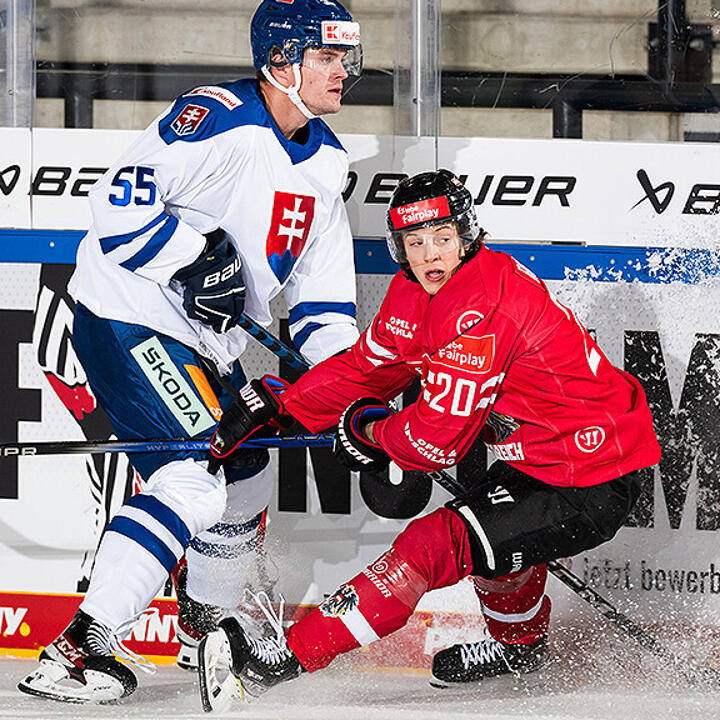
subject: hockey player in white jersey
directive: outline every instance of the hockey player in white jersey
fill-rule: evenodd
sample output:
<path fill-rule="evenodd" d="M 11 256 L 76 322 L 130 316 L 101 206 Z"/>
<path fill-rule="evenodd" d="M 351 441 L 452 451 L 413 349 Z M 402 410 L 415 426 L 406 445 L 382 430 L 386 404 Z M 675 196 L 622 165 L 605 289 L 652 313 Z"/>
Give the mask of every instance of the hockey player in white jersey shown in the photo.
<path fill-rule="evenodd" d="M 89 193 L 94 222 L 78 250 L 77 268 L 69 287 L 77 303 L 74 322 L 74 345 L 94 393 L 120 439 L 209 437 L 230 397 L 202 366 L 207 361 L 238 388 L 246 382 L 238 360 L 249 338 L 236 324 L 242 312 L 264 325 L 271 321 L 269 302 L 282 291 L 290 311 L 290 334 L 295 345 L 311 365 L 352 345 L 357 338 L 352 240 L 341 193 L 347 180 L 348 156 L 335 136 L 317 116 L 339 111 L 344 78 L 361 70 L 360 28 L 337 0 L 263 0 L 250 25 L 253 59 L 260 78 L 195 88 L 179 97 L 140 137 Z M 21 691 L 47 698 L 75 702 L 114 700 L 135 691 L 135 673 L 113 656 L 129 656 L 121 641 L 185 554 L 187 562 L 186 592 L 200 608 L 232 608 L 241 600 L 251 553 L 272 491 L 266 453 L 212 475 L 202 452 L 136 453 L 130 458 L 145 482 L 142 492 L 129 499 L 112 520 L 100 546 L 86 596 L 67 629 L 41 652 L 39 666 L 18 684 Z"/>

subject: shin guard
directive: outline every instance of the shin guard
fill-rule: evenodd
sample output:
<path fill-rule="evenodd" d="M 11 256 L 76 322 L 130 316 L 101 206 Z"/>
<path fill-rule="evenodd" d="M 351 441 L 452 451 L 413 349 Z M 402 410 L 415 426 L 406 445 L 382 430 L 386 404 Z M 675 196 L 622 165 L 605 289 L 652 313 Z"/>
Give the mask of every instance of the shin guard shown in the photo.
<path fill-rule="evenodd" d="M 470 549 L 465 526 L 461 519 L 451 511 L 443 508 L 413 522 L 396 538 L 393 547 L 287 631 L 287 642 L 305 669 L 311 672 L 325 667 L 338 655 L 383 637 L 405 625 L 422 595 L 428 590 L 453 584 L 469 573 L 471 568 Z"/>
<path fill-rule="evenodd" d="M 520 573 L 511 574 L 491 580 L 480 577 L 473 577 L 476 593 L 481 603 L 484 618 L 491 636 L 496 640 L 505 644 L 533 644 L 547 633 L 551 606 L 550 599 L 544 594 L 547 572 L 546 565 L 532 567 Z"/>

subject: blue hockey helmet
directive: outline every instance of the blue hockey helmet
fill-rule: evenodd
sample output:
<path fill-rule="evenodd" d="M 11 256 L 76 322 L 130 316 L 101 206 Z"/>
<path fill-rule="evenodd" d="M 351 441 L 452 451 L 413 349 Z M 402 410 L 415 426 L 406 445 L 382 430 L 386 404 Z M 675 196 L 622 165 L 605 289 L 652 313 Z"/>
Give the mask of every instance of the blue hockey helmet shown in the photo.
<path fill-rule="evenodd" d="M 336 0 L 262 0 L 251 21 L 251 41 L 254 67 L 260 71 L 265 67 L 284 64 L 302 65 L 303 51 L 309 47 L 332 47 L 347 50 L 342 64 L 349 75 L 360 75 L 362 68 L 362 49 L 360 43 L 359 23 L 354 22 L 349 12 Z M 277 48 L 282 54 L 283 60 L 279 63 L 270 58 Z"/>

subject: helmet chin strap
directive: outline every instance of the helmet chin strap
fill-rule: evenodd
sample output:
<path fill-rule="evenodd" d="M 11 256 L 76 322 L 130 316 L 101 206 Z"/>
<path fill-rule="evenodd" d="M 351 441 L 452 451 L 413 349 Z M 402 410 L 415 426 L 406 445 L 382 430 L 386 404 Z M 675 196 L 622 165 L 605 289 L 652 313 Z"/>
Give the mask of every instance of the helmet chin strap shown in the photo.
<path fill-rule="evenodd" d="M 292 65 L 295 81 L 294 85 L 289 87 L 285 87 L 278 82 L 272 75 L 267 65 L 262 66 L 261 71 L 269 83 L 287 95 L 291 101 L 307 119 L 312 119 L 316 117 L 307 107 L 299 96 L 299 91 L 301 83 L 301 78 L 300 67 L 298 63 L 293 63 Z"/>

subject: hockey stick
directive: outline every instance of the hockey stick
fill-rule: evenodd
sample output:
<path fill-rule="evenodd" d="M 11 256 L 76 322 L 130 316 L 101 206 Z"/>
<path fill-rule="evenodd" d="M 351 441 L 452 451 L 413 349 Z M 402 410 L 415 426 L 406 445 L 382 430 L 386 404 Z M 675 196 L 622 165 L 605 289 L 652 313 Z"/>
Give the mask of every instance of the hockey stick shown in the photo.
<path fill-rule="evenodd" d="M 711 685 L 720 688 L 720 671 L 710 667 L 695 665 L 678 656 L 624 614 L 616 609 L 611 603 L 555 559 L 546 563 L 547 568 L 557 579 L 574 592 L 616 626 L 626 635 L 636 641 L 643 647 L 659 658 L 693 685 Z M 456 496 L 465 491 L 461 485 L 445 471 L 428 472 L 428 476 L 449 493 Z"/>
<path fill-rule="evenodd" d="M 32 443 L 16 443 L 0 444 L 0 457 L 24 457 L 45 455 L 88 454 L 131 452 L 198 451 L 208 451 L 210 442 L 208 438 L 196 440 L 180 438 L 136 441 L 132 440 L 82 441 L 55 441 Z M 305 435 L 281 436 L 255 439 L 242 444 L 243 448 L 272 448 L 332 446 L 334 434 L 303 434 Z"/>
<path fill-rule="evenodd" d="M 260 325 L 250 318 L 243 314 L 238 324 L 243 329 L 271 352 L 292 367 L 301 371 L 307 371 L 308 365 L 298 353 L 273 335 Z"/>
<path fill-rule="evenodd" d="M 692 664 L 677 655 L 625 615 L 619 611 L 609 602 L 588 585 L 557 561 L 549 561 L 547 566 L 551 573 L 614 624 L 625 634 L 635 640 L 641 645 L 663 661 L 693 685 L 704 685 L 720 687 L 720 671 L 705 665 L 698 665 Z"/>

